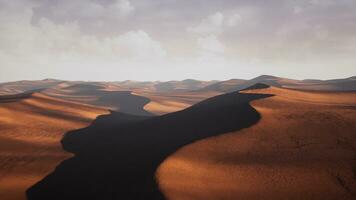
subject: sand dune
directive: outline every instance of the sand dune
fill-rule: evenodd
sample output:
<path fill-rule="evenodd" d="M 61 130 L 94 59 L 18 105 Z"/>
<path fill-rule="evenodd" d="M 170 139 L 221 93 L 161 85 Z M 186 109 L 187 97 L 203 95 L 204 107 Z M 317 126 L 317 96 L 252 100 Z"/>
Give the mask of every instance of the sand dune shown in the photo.
<path fill-rule="evenodd" d="M 151 115 L 150 113 L 158 114 L 159 115 L 182 110 L 198 102 L 213 96 L 221 94 L 221 92 L 212 91 L 202 92 L 183 92 L 179 91 L 171 92 L 156 92 L 155 90 L 137 89 L 137 88 L 132 91 L 127 91 L 120 87 L 111 88 L 111 84 L 106 85 L 102 84 L 85 84 L 81 83 L 68 85 L 68 83 L 63 87 L 46 89 L 41 93 L 51 96 L 72 101 L 98 106 L 116 111 L 137 115 Z"/>
<path fill-rule="evenodd" d="M 167 199 L 202 199 L 206 200 L 227 199 L 335 199 L 355 199 L 356 191 L 356 134 L 356 93 L 340 92 L 308 92 L 271 87 L 266 89 L 248 90 L 243 93 L 273 94 L 273 97 L 253 101 L 252 106 L 261 114 L 262 118 L 256 125 L 239 131 L 200 141 L 187 146 L 181 149 L 163 163 L 158 170 L 159 184 Z"/>
<path fill-rule="evenodd" d="M 182 110 L 191 106 L 205 99 L 221 94 L 222 93 L 213 91 L 211 92 L 170 92 L 162 93 L 152 92 L 148 92 L 136 91 L 135 94 L 146 97 L 151 101 L 143 107 L 144 109 L 152 113 L 160 115 L 178 111 Z"/>
<path fill-rule="evenodd" d="M 325 80 L 297 80 L 267 75 L 262 75 L 255 78 L 249 80 L 239 79 L 233 79 L 225 81 L 221 81 L 214 84 L 209 85 L 204 88 L 198 90 L 203 91 L 211 91 L 228 92 L 240 90 L 248 87 L 255 84 L 259 83 L 263 83 L 272 86 L 284 88 L 298 89 L 303 90 L 326 91 L 356 91 L 356 78 L 352 77 L 343 79 Z"/>
<path fill-rule="evenodd" d="M 0 199 L 25 199 L 24 193 L 27 188 L 37 182 L 52 170 L 62 160 L 67 158 L 71 155 L 64 152 L 60 146 L 60 141 L 64 133 L 68 131 L 86 126 L 99 115 L 108 113 L 107 109 L 118 110 L 121 112 L 142 115 L 152 115 L 151 112 L 158 114 L 167 113 L 174 109 L 167 110 L 162 112 L 152 109 L 147 112 L 142 108 L 151 100 L 128 91 L 120 91 L 121 87 L 110 84 L 90 82 L 62 82 L 51 80 L 44 81 L 54 83 L 48 88 L 44 88 L 48 85 L 41 83 L 32 84 L 26 87 L 27 81 L 20 83 L 16 92 L 13 90 L 7 95 L 0 96 L 0 153 L 0 189 Z M 183 109 L 207 97 L 201 94 L 194 98 L 193 95 L 188 95 L 184 98 L 177 98 L 166 94 L 166 99 L 179 104 L 184 101 L 184 106 L 176 107 L 175 110 Z M 44 87 L 38 92 L 34 93 L 30 92 L 36 87 L 40 88 L 40 84 Z M 17 92 L 25 91 L 31 89 L 29 92 L 12 94 Z M 160 99 L 157 94 L 155 100 Z M 15 82 L 10 87 L 15 87 Z M 183 96 L 186 94 L 179 94 Z"/>
<path fill-rule="evenodd" d="M 22 93 L 34 90 L 47 90 L 48 94 L 62 92 L 85 92 L 102 90 L 100 91 L 122 91 L 143 92 L 166 93 L 178 93 L 195 91 L 228 92 L 237 91 L 258 83 L 264 83 L 273 86 L 278 87 L 299 89 L 321 91 L 356 91 L 356 77 L 352 77 L 339 79 L 327 80 L 308 79 L 304 80 L 297 80 L 274 76 L 266 75 L 262 75 L 251 79 L 234 79 L 223 81 L 203 81 L 191 79 L 188 79 L 180 81 L 167 81 L 163 82 L 159 81 L 132 81 L 132 80 L 112 82 L 96 82 L 74 81 L 67 81 L 51 79 L 32 81 L 20 81 L 5 83 L 0 83 L 0 95 L 5 95 Z"/>
<path fill-rule="evenodd" d="M 32 94 L 13 95 L 0 98 L 0 177 L 0 200 L 25 199 L 25 190 L 29 187 L 37 182 L 53 170 L 57 164 L 71 156 L 68 152 L 63 151 L 59 142 L 65 132 L 86 126 L 98 115 L 107 113 L 106 110 L 86 105 L 66 101 L 43 95 L 39 93 Z"/>
<path fill-rule="evenodd" d="M 119 83 L 91 82 L 76 82 L 47 80 L 49 86 L 41 87 L 36 83 L 28 89 L 42 89 L 34 93 L 28 92 L 16 94 L 11 90 L 1 93 L 11 95 L 0 96 L 0 199 L 25 199 L 24 191 L 48 174 L 63 160 L 69 158 L 71 154 L 62 150 L 59 142 L 65 132 L 69 131 L 63 142 L 64 149 L 77 155 L 58 166 L 57 170 L 30 190 L 29 195 L 30 199 L 67 199 L 84 197 L 88 199 L 98 198 L 111 199 L 120 198 L 183 199 L 354 199 L 356 192 L 355 178 L 356 174 L 356 143 L 355 139 L 356 125 L 356 92 L 314 91 L 296 90 L 300 88 L 308 90 L 342 90 L 353 87 L 354 78 L 327 81 L 311 80 L 298 81 L 270 76 L 262 76 L 249 81 L 235 79 L 219 85 L 210 85 L 210 90 L 184 91 L 177 89 L 180 83 L 165 92 L 157 92 L 155 88 L 145 87 L 146 83 L 130 91 Z M 258 84 L 242 92 L 223 95 L 199 102 L 227 91 L 250 85 L 259 81 L 268 83 L 274 87 Z M 87 126 L 99 115 L 110 113 L 106 109 L 120 111 L 101 116 L 89 127 L 75 131 L 70 131 Z M 187 85 L 192 84 L 202 84 L 187 80 Z M 156 175 L 160 190 L 154 181 Z M 21 86 L 16 91 L 27 90 Z M 153 117 L 151 113 L 163 116 Z"/>
<path fill-rule="evenodd" d="M 160 82 L 154 85 L 156 93 L 157 92 L 164 92 L 183 91 L 188 91 L 197 90 L 203 88 L 216 82 L 217 81 L 201 81 L 190 79 L 185 79 L 187 80 L 180 81 L 176 81 Z"/>
<path fill-rule="evenodd" d="M 146 81 L 142 82 L 138 81 L 131 81 L 129 80 L 120 82 L 116 82 L 116 84 L 123 88 L 127 90 L 134 90 L 134 91 L 138 90 L 156 92 L 177 92 L 197 90 L 200 89 L 217 82 L 218 81 L 203 81 L 191 79 L 185 79 L 187 80 L 177 81 L 165 81 L 167 82 L 156 81 L 150 82 L 152 81 Z"/>
<path fill-rule="evenodd" d="M 33 81 L 29 81 L 23 80 L 25 81 L 20 81 L 4 83 L 0 83 L 0 95 L 20 94 L 21 93 L 27 92 L 35 90 L 46 89 L 44 88 L 54 87 L 59 84 L 63 82 L 63 81 L 52 79 L 47 79 L 43 80 Z"/>
<path fill-rule="evenodd" d="M 72 156 L 61 149 L 60 142 L 64 133 L 70 130 L 81 128 L 86 126 L 99 115 L 108 113 L 107 109 L 110 108 L 120 110 L 121 112 L 142 115 L 152 115 L 143 109 L 144 105 L 149 102 L 148 98 L 139 96 L 127 91 L 117 91 L 118 88 L 114 88 L 109 85 L 93 83 L 94 84 L 73 83 L 63 82 L 50 89 L 46 89 L 35 93 L 22 93 L 11 95 L 0 96 L 0 160 L 0 199 L 25 199 L 24 193 L 26 189 L 37 182 L 53 170 L 56 165 L 61 161 Z M 171 101 L 180 102 L 185 101 L 184 107 L 179 107 L 178 109 L 186 108 L 207 96 L 200 94 L 195 98 L 191 95 L 187 95 L 182 100 L 173 96 L 168 97 Z M 157 114 L 162 114 L 153 109 L 151 111 Z M 157 95 L 156 100 L 159 99 L 159 95 Z M 95 104 L 99 106 L 91 106 Z M 177 95 L 184 96 L 184 94 Z"/>
<path fill-rule="evenodd" d="M 248 104 L 251 100 L 268 97 L 270 95 L 229 93 L 211 98 L 203 101 L 182 111 L 155 117 L 135 116 L 127 114 L 114 112 L 109 115 L 99 117 L 90 127 L 67 133 L 62 142 L 64 149 L 74 153 L 76 156 L 61 163 L 54 172 L 28 190 L 28 199 L 43 199 L 164 199 L 157 187 L 155 180 L 155 173 L 158 166 L 166 157 L 185 145 L 201 139 L 223 133 L 248 127 L 257 122 L 260 115 Z"/>
<path fill-rule="evenodd" d="M 119 111 L 125 113 L 139 115 L 153 115 L 142 108 L 151 100 L 145 97 L 136 95 L 130 91 L 126 91 L 118 90 L 121 88 L 113 88 L 113 86 L 100 83 L 92 84 L 85 83 L 87 84 L 79 83 L 81 84 L 75 84 L 64 87 L 65 88 L 48 89 L 42 92 L 47 95 L 58 98 L 102 107 L 108 109 Z"/>

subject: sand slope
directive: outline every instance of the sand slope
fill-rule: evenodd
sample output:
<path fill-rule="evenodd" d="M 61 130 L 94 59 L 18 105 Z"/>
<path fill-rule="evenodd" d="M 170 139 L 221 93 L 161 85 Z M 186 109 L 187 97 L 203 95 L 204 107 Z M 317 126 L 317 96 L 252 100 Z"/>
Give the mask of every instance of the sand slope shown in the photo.
<path fill-rule="evenodd" d="M 0 83 L 0 95 L 18 94 L 21 93 L 35 90 L 39 90 L 52 87 L 56 87 L 56 85 L 61 84 L 63 81 L 51 79 L 46 79 L 44 80 L 31 81 L 27 80 L 12 82 L 4 83 Z"/>
<path fill-rule="evenodd" d="M 258 83 L 263 83 L 272 86 L 284 88 L 320 91 L 356 91 L 356 77 L 351 77 L 342 79 L 324 80 L 312 80 L 308 79 L 304 80 L 298 80 L 279 77 L 267 75 L 262 75 L 255 78 L 249 80 L 237 79 L 233 79 L 225 81 L 221 81 L 207 86 L 204 88 L 198 90 L 201 91 L 213 91 L 228 92 L 240 90 L 248 87 Z"/>
<path fill-rule="evenodd" d="M 221 93 L 221 92 L 212 91 L 204 92 L 184 92 L 180 91 L 160 92 L 156 92 L 155 89 L 149 90 L 142 88 L 136 88 L 131 91 L 127 91 L 124 86 L 113 87 L 112 84 L 92 83 L 87 83 L 71 84 L 67 83 L 62 87 L 52 88 L 42 91 L 44 94 L 58 98 L 102 107 L 116 111 L 137 115 L 151 115 L 151 113 L 157 114 L 159 115 L 182 110 L 198 102 Z"/>
<path fill-rule="evenodd" d="M 86 126 L 98 115 L 107 113 L 106 110 L 86 105 L 66 101 L 46 96 L 38 93 L 33 94 L 17 95 L 8 96 L 0 98 L 0 196 L 0 200 L 25 199 L 25 190 L 53 170 L 58 163 L 72 155 L 62 150 L 59 142 L 65 132 Z"/>
<path fill-rule="evenodd" d="M 162 163 L 158 171 L 160 187 L 168 199 L 173 200 L 183 199 L 187 200 L 192 199 L 212 200 L 221 199 L 282 199 L 356 199 L 356 93 L 328 92 L 306 92 L 272 87 L 267 89 L 248 90 L 244 93 L 274 94 L 273 97 L 253 101 L 252 105 L 262 116 L 261 120 L 255 125 L 243 130 L 196 142 L 181 149 Z"/>
<path fill-rule="evenodd" d="M 84 160 L 86 166 L 102 166 L 105 162 L 109 167 L 104 169 L 109 178 L 104 180 L 99 172 L 93 180 L 97 183 L 107 180 L 104 185 L 96 187 L 100 196 L 102 187 L 121 191 L 110 187 L 116 184 L 126 191 L 125 197 L 130 197 L 148 185 L 150 189 L 142 193 L 161 198 L 160 194 L 156 196 L 155 184 L 152 180 L 158 166 L 157 175 L 160 189 L 167 199 L 334 199 L 354 199 L 356 192 L 355 178 L 356 174 L 356 92 L 320 92 L 302 91 L 272 87 L 242 91 L 242 93 L 252 93 L 265 94 L 274 96 L 253 101 L 251 105 L 261 116 L 261 120 L 251 127 L 242 130 L 226 132 L 226 124 L 230 121 L 237 123 L 246 120 L 247 116 L 237 114 L 229 115 L 225 113 L 241 111 L 229 108 L 228 100 L 220 101 L 220 105 L 226 108 L 224 111 L 209 103 L 197 104 L 202 110 L 197 109 L 193 112 L 183 111 L 166 115 L 162 114 L 183 110 L 204 99 L 221 94 L 221 92 L 212 90 L 189 92 L 157 92 L 144 89 L 136 89 L 132 92 L 123 90 L 117 85 L 102 83 L 74 83 L 64 82 L 37 93 L 26 93 L 0 97 L 0 199 L 25 199 L 24 191 L 51 172 L 58 163 L 72 155 L 62 150 L 59 142 L 65 132 L 86 126 L 99 115 L 108 113 L 107 108 L 120 109 L 129 114 L 115 113 L 101 117 L 95 121 L 94 125 L 79 131 L 71 131 L 80 135 L 88 131 L 96 138 L 74 137 L 73 144 L 65 146 L 66 150 L 76 153 L 80 152 L 80 158 L 99 149 L 98 160 Z M 341 80 L 332 80 L 326 83 L 339 88 L 354 86 L 352 77 L 345 83 Z M 124 157 L 112 165 L 111 156 L 108 160 L 105 152 L 116 148 L 114 155 Z M 308 85 L 322 87 L 328 89 L 332 88 L 317 80 L 306 80 Z M 299 85 L 293 80 L 277 79 L 279 85 Z M 139 117 L 130 114 L 148 115 L 146 111 L 164 116 L 156 117 Z M 82 167 L 81 161 L 70 164 L 63 169 Z M 272 84 L 276 77 L 262 76 L 253 81 L 268 79 Z M 96 143 L 95 148 L 88 150 L 82 142 Z M 133 159 L 128 159 L 126 154 L 115 154 L 122 149 L 128 152 Z M 140 124 L 128 127 L 122 125 L 127 122 Z M 115 177 L 111 172 L 121 168 L 127 170 L 115 172 Z M 147 178 L 147 173 L 151 179 L 142 182 L 142 176 Z M 113 136 L 101 138 L 102 132 Z M 83 181 L 80 174 L 83 170 L 79 168 L 79 182 Z M 213 138 L 204 139 L 205 137 L 224 134 Z M 66 176 L 59 176 L 64 178 L 62 183 L 67 184 Z M 150 123 L 140 121 L 153 118 Z M 85 184 L 80 190 L 88 191 Z M 228 84 L 222 88 L 230 88 L 232 84 Z M 241 79 L 230 83 L 240 83 Z M 129 190 L 131 183 L 135 189 Z M 180 146 L 187 145 L 175 152 Z M 89 192 L 87 198 L 93 198 Z M 157 151 L 151 152 L 153 146 Z M 117 176 L 124 178 L 118 180 Z"/>
<path fill-rule="evenodd" d="M 119 91 L 120 88 L 100 83 L 72 83 L 64 82 L 57 85 L 53 88 L 47 89 L 34 93 L 22 93 L 11 95 L 6 95 L 0 96 L 0 186 L 0 199 L 24 199 L 26 189 L 37 182 L 53 170 L 57 164 L 71 155 L 62 150 L 60 142 L 64 133 L 71 130 L 81 128 L 86 126 L 99 115 L 110 113 L 106 110 L 110 108 L 126 113 L 145 115 L 152 115 L 143 109 L 146 104 L 150 102 L 148 98 L 126 91 Z M 212 95 L 198 94 L 191 95 L 183 93 L 175 94 L 168 93 L 160 95 L 147 95 L 157 101 L 168 100 L 182 106 L 171 108 L 162 112 L 154 109 L 147 109 L 153 113 L 158 114 L 170 112 L 170 111 L 183 109 L 195 103 Z"/>
<path fill-rule="evenodd" d="M 27 193 L 30 200 L 55 199 L 132 199 L 164 199 L 156 187 L 155 176 L 156 169 L 165 158 L 175 152 L 178 148 L 204 138 L 251 126 L 259 120 L 259 114 L 248 103 L 255 99 L 268 97 L 270 95 L 229 93 L 207 99 L 184 110 L 160 116 L 153 116 L 140 117 L 122 113 L 113 112 L 109 115 L 99 117 L 92 125 L 86 128 L 67 133 L 62 141 L 63 149 L 75 153 L 74 157 L 63 162 L 57 167 L 55 171 L 29 189 Z"/>
<path fill-rule="evenodd" d="M 212 92 L 172 92 L 160 93 L 154 92 L 136 91 L 135 94 L 149 98 L 150 102 L 145 105 L 144 109 L 152 113 L 160 115 L 174 112 L 182 110 L 191 106 L 199 102 L 214 96 L 221 94 L 220 92 L 210 91 Z"/>

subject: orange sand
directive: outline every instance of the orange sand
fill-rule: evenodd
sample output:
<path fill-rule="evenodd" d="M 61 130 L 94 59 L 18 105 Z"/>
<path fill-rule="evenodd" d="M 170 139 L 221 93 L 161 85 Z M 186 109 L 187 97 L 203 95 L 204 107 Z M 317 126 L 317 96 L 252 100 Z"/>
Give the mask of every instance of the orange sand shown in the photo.
<path fill-rule="evenodd" d="M 219 92 L 177 92 L 161 93 L 139 92 L 138 91 L 133 94 L 135 94 L 147 97 L 151 100 L 149 103 L 144 106 L 144 109 L 152 113 L 159 114 L 159 115 L 174 112 L 185 109 L 186 108 L 205 99 L 222 94 Z"/>
<path fill-rule="evenodd" d="M 206 139 L 184 147 L 168 158 L 158 169 L 157 175 L 161 189 L 168 199 L 202 199 L 206 200 L 231 199 L 354 199 L 356 192 L 356 93 L 326 92 L 312 92 L 272 88 L 244 91 L 251 93 L 275 94 L 275 96 L 255 101 L 251 104 L 261 115 L 261 120 L 255 125 L 244 130 Z M 81 103 L 87 100 L 81 96 L 77 103 L 36 93 L 32 97 L 9 103 L 0 103 L 0 200 L 25 199 L 25 190 L 48 174 L 63 160 L 71 156 L 62 150 L 59 141 L 67 131 L 87 126 L 96 116 L 108 113 L 105 109 Z M 144 96 L 152 100 L 144 108 L 156 114 L 163 114 L 180 110 L 209 97 L 218 95 L 218 92 L 192 92 L 156 93 L 136 90 L 134 94 Z"/>
<path fill-rule="evenodd" d="M 91 106 L 74 103 L 46 96 L 42 94 L 36 93 L 29 98 L 9 103 L 0 103 L 0 200 L 14 200 L 25 199 L 25 191 L 32 185 L 43 178 L 49 173 L 63 160 L 71 156 L 71 155 L 61 149 L 60 141 L 64 133 L 70 130 L 85 127 L 98 115 L 107 113 L 106 110 Z"/>
<path fill-rule="evenodd" d="M 261 120 L 255 125 L 244 130 L 206 139 L 184 147 L 168 158 L 160 166 L 157 175 L 161 189 L 169 200 L 193 200 L 241 199 L 245 200 L 254 199 L 292 200 L 309 199 L 355 199 L 356 189 L 356 93 L 306 92 L 271 87 L 267 89 L 244 91 L 250 93 L 274 94 L 275 96 L 269 98 L 253 101 L 252 105 L 261 115 Z"/>

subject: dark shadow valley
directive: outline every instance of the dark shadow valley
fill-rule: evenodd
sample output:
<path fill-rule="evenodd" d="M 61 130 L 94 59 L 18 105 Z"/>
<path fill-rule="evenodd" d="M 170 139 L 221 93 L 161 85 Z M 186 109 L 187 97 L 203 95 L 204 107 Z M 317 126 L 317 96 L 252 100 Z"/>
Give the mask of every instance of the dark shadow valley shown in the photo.
<path fill-rule="evenodd" d="M 191 107 L 181 111 L 160 116 L 138 116 L 116 112 L 112 112 L 108 115 L 99 116 L 89 127 L 68 132 L 62 140 L 63 149 L 73 153 L 74 157 L 64 161 L 50 174 L 27 191 L 28 200 L 60 200 L 96 199 L 100 200 L 121 199 L 153 199 L 157 200 L 164 199 L 155 180 L 155 173 L 158 166 L 170 155 L 183 146 L 205 138 L 252 126 L 260 119 L 260 115 L 249 103 L 250 101 L 271 96 L 262 94 L 244 94 L 236 92 L 232 92 L 205 100 Z"/>

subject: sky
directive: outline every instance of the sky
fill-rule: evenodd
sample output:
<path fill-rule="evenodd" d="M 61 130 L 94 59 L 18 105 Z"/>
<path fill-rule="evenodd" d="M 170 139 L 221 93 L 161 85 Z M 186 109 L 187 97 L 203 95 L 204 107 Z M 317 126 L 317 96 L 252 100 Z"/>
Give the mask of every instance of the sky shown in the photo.
<path fill-rule="evenodd" d="M 298 79 L 316 78 L 321 79 L 329 79 L 356 76 L 356 0 L 204 0 L 10 0 L 0 0 L 0 82 L 52 78 L 70 80 L 116 81 L 125 80 L 180 80 L 190 78 L 204 80 L 224 80 L 234 78 L 252 78 L 262 74 L 266 74 Z"/>

